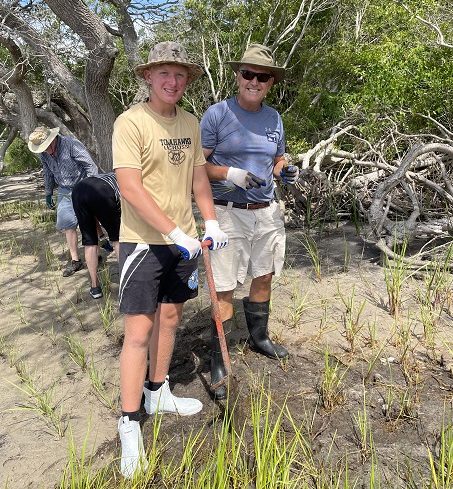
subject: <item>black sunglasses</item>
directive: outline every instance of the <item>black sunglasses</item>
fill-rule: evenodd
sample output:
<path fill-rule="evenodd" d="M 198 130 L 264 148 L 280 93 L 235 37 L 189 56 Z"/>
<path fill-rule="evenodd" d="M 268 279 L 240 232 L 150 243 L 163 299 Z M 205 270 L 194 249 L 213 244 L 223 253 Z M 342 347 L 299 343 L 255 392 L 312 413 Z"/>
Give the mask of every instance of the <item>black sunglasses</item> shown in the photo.
<path fill-rule="evenodd" d="M 256 72 L 243 69 L 242 69 L 238 71 L 242 74 L 241 75 L 245 80 L 250 81 L 254 79 L 256 77 L 258 81 L 259 82 L 264 83 L 268 82 L 270 78 L 274 78 L 272 74 L 264 73 L 256 73 Z"/>

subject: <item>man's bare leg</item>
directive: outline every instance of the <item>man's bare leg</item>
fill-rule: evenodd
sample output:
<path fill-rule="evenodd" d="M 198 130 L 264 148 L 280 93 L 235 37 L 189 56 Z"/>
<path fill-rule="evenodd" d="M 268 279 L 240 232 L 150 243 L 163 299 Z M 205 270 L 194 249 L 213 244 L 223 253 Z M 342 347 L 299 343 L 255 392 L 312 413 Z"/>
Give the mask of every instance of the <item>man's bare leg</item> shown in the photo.
<path fill-rule="evenodd" d="M 75 261 L 79 261 L 78 246 L 78 238 L 76 229 L 68 229 L 64 231 L 69 250 L 70 251 L 71 259 Z"/>
<path fill-rule="evenodd" d="M 233 301 L 234 289 L 230 291 L 217 292 L 217 296 L 219 304 L 221 319 L 223 322 L 233 317 Z"/>
<path fill-rule="evenodd" d="M 249 302 L 266 302 L 270 300 L 271 294 L 271 287 L 273 274 L 271 273 L 252 279 L 249 294 Z"/>
<path fill-rule="evenodd" d="M 112 244 L 117 260 L 119 259 L 119 241 L 113 241 Z"/>
<path fill-rule="evenodd" d="M 84 249 L 85 255 L 85 259 L 89 274 L 90 275 L 91 287 L 98 287 L 99 284 L 97 275 L 98 257 L 98 245 L 87 245 Z"/>
<path fill-rule="evenodd" d="M 164 382 L 168 372 L 174 347 L 176 331 L 182 316 L 183 304 L 160 303 L 156 312 L 155 319 L 155 323 L 151 335 L 149 345 L 149 380 L 152 382 Z"/>
<path fill-rule="evenodd" d="M 164 304 L 160 303 L 155 316 L 155 321 L 150 338 L 149 349 L 149 381 L 155 385 L 145 386 L 145 409 L 149 415 L 158 412 L 163 412 L 177 414 L 184 416 L 195 414 L 202 410 L 203 404 L 196 399 L 174 396 L 170 391 L 169 385 L 166 380 L 174 347 L 176 330 L 181 320 L 183 304 Z"/>
<path fill-rule="evenodd" d="M 140 408 L 140 404 L 143 391 L 143 386 L 146 374 L 147 357 L 154 320 L 155 315 L 138 314 L 140 315 L 126 315 L 124 323 L 125 327 L 125 335 L 122 350 L 120 357 L 120 384 L 122 408 L 123 412 L 137 412 Z"/>

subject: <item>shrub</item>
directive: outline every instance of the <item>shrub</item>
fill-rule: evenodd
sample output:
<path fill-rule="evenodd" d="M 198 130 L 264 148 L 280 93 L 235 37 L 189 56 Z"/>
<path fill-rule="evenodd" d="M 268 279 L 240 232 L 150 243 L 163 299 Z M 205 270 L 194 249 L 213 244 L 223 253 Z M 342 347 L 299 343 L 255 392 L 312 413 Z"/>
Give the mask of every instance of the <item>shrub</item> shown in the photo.
<path fill-rule="evenodd" d="M 39 158 L 29 151 L 26 144 L 22 139 L 17 137 L 9 147 L 5 156 L 5 165 L 3 173 L 7 175 L 11 175 L 25 172 L 41 168 L 41 162 Z"/>

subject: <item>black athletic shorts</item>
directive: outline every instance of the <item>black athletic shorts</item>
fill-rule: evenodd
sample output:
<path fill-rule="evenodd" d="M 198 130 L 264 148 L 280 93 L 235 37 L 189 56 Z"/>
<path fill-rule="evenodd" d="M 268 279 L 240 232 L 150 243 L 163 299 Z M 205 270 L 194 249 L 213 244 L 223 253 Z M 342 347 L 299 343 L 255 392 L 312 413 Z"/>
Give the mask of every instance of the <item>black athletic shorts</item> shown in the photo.
<path fill-rule="evenodd" d="M 156 310 L 159 303 L 183 303 L 197 296 L 198 292 L 198 259 L 183 260 L 178 249 L 175 245 L 153 245 L 121 242 L 119 254 L 120 285 L 119 292 L 119 309 L 122 314 L 153 314 Z"/>
<path fill-rule="evenodd" d="M 99 178 L 93 177 L 88 177 L 79 182 L 74 188 L 72 192 L 72 200 L 74 209 L 78 222 L 82 238 L 82 245 L 98 245 L 98 237 L 96 223 L 96 218 L 106 231 L 110 241 L 118 241 L 121 216 L 120 205 L 113 189 L 107 182 Z"/>

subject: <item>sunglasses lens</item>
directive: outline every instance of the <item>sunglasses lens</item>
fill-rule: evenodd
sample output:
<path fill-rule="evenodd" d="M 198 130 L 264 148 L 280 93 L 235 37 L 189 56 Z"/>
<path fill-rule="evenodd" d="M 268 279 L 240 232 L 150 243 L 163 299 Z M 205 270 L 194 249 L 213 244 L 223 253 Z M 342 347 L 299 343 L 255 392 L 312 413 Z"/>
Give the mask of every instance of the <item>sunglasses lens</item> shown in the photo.
<path fill-rule="evenodd" d="M 253 80 L 253 79 L 256 75 L 254 72 L 246 70 L 240 70 L 240 72 L 242 76 L 245 80 L 249 81 Z"/>
<path fill-rule="evenodd" d="M 257 73 L 252 71 L 246 70 L 240 70 L 240 72 L 242 76 L 245 80 L 250 81 L 254 79 L 256 77 L 259 82 L 264 83 L 268 82 L 271 77 L 272 79 L 272 74 L 262 73 Z"/>
<path fill-rule="evenodd" d="M 257 74 L 257 79 L 258 81 L 263 83 L 268 82 L 272 75 L 265 73 L 261 73 Z"/>

